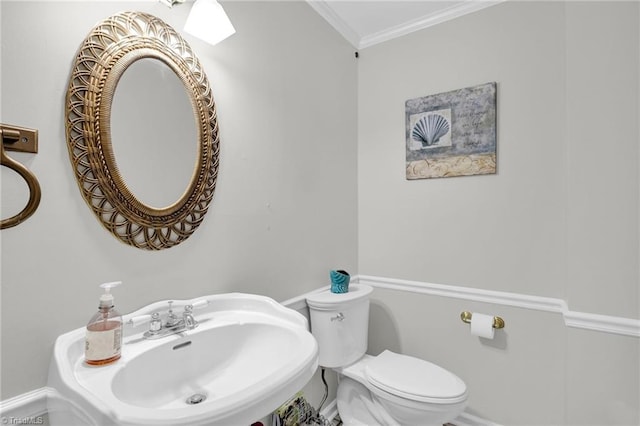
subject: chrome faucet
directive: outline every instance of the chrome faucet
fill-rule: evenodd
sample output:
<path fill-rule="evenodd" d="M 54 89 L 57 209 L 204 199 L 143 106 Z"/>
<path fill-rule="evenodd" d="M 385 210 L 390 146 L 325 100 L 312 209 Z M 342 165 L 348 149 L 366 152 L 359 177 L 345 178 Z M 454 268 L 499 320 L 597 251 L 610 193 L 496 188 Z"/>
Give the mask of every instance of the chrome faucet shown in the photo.
<path fill-rule="evenodd" d="M 167 318 L 165 322 L 164 327 L 169 328 L 177 327 L 180 323 L 180 318 L 173 312 L 172 307 L 173 301 L 168 301 L 169 308 L 167 314 Z"/>
<path fill-rule="evenodd" d="M 135 327 L 148 321 L 150 322 L 148 331 L 143 334 L 144 338 L 149 339 L 157 339 L 182 332 L 188 330 L 192 330 L 198 326 L 198 321 L 193 317 L 193 308 L 203 308 L 209 304 L 208 300 L 204 299 L 185 306 L 181 317 L 175 314 L 172 307 L 173 301 L 168 302 L 169 306 L 164 324 L 158 311 L 150 315 L 144 315 L 132 318 L 127 323 Z"/>
<path fill-rule="evenodd" d="M 198 324 L 193 315 L 192 316 L 193 306 L 191 305 L 186 305 L 184 309 L 183 315 L 183 319 L 182 321 L 185 328 L 189 330 L 194 329 Z"/>

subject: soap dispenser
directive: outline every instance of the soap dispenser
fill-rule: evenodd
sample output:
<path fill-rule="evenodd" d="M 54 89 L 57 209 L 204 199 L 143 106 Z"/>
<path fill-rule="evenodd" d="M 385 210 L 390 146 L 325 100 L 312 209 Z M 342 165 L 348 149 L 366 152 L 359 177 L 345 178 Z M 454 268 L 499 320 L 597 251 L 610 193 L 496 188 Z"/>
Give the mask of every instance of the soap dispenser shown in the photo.
<path fill-rule="evenodd" d="M 100 287 L 104 289 L 105 293 L 101 295 L 99 303 L 98 312 L 92 317 L 87 325 L 85 344 L 85 362 L 90 365 L 105 365 L 110 364 L 116 361 L 121 357 L 122 337 L 122 315 L 114 309 L 113 296 L 110 290 L 122 283 L 118 281 L 101 284 Z"/>

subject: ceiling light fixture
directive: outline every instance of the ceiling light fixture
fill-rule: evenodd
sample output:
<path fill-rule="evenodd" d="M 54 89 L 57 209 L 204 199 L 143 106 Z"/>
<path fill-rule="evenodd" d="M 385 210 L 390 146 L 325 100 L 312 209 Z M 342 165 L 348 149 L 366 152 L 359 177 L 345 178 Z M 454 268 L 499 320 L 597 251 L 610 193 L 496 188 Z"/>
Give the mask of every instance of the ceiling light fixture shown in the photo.
<path fill-rule="evenodd" d="M 184 31 L 213 45 L 218 43 L 235 33 L 235 29 L 221 5 L 215 0 L 196 0 L 185 23 Z"/>
<path fill-rule="evenodd" d="M 216 0 L 195 0 L 184 27 L 185 32 L 210 44 L 214 45 L 227 38 L 235 33 L 235 29 L 223 8 Z M 177 3 L 183 3 L 185 0 L 158 0 L 170 7 Z"/>
<path fill-rule="evenodd" d="M 185 0 L 158 0 L 162 3 L 171 8 L 174 4 L 179 3 L 181 3 Z"/>

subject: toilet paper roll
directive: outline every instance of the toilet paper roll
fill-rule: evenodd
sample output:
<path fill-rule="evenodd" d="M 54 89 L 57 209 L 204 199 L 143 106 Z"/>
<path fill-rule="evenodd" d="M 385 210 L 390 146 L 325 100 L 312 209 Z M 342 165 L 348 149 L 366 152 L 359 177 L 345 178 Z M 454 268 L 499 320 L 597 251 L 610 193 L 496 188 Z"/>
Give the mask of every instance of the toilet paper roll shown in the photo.
<path fill-rule="evenodd" d="M 485 314 L 473 313 L 471 320 L 471 327 L 470 325 L 471 334 L 477 336 L 489 339 L 493 339 L 495 330 L 493 327 L 494 317 Z"/>

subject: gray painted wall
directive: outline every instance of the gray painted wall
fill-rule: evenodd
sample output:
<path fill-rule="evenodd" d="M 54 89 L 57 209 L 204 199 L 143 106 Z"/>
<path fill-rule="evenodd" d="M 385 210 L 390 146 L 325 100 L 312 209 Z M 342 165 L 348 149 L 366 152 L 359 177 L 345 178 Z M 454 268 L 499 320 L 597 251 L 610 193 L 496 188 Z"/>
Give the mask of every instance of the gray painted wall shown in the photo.
<path fill-rule="evenodd" d="M 159 253 L 147 253 L 122 245 L 100 227 L 80 197 L 68 161 L 64 137 L 64 94 L 75 50 L 94 23 L 121 9 L 147 10 L 180 29 L 188 9 L 179 6 L 170 11 L 157 3 L 0 3 L 2 50 L 2 121 L 40 128 L 40 154 L 19 156 L 40 178 L 44 197 L 38 212 L 23 225 L 2 232 L 2 399 L 44 386 L 52 342 L 58 334 L 84 324 L 95 308 L 98 282 L 115 279 L 126 281 L 115 297 L 124 313 L 156 300 L 230 291 L 255 292 L 283 300 L 325 284 L 327 270 L 338 265 L 356 273 L 566 299 L 572 310 L 638 319 L 638 197 L 639 3 L 509 2 L 362 51 L 356 65 L 351 47 L 303 2 L 224 4 L 239 33 L 213 49 L 187 37 L 206 68 L 217 102 L 223 141 L 220 176 L 214 203 L 199 231 L 181 246 Z M 566 328 L 559 314 L 380 289 L 375 290 L 372 305 L 370 353 L 389 348 L 434 361 L 463 377 L 470 389 L 469 413 L 503 424 L 638 424 L 638 338 Z M 498 175 L 407 182 L 404 177 L 404 102 L 408 99 L 488 82 L 498 82 Z M 472 337 L 458 318 L 461 309 L 500 315 L 508 322 L 504 333 L 489 343 Z M 9 178 L 2 170 L 3 209 L 15 202 Z"/>
<path fill-rule="evenodd" d="M 638 319 L 639 257 L 639 51 L 639 2 L 507 2 L 362 51 L 358 64 L 358 104 L 359 274 L 564 299 L 571 310 Z M 373 300 L 370 352 L 376 353 L 388 347 L 436 362 L 459 374 L 470 388 L 469 413 L 504 425 L 571 424 L 639 424 L 639 339 L 568 328 L 557 314 L 387 290 L 376 289 Z M 498 83 L 498 173 L 493 175 L 405 181 L 404 104 L 406 100 L 493 81 Z M 508 326 L 494 341 L 484 341 L 472 336 L 459 318 L 462 309 L 503 316 Z"/>
<path fill-rule="evenodd" d="M 638 2 L 508 2 L 362 51 L 359 60 L 359 264 L 361 273 L 569 299 L 573 309 L 626 317 L 638 318 Z M 407 182 L 404 177 L 404 102 L 409 99 L 489 82 L 498 82 L 498 173 L 493 175 Z"/>
<path fill-rule="evenodd" d="M 335 267 L 356 270 L 356 64 L 352 47 L 304 2 L 233 2 L 224 6 L 238 33 L 215 47 L 186 36 L 208 75 L 217 105 L 222 142 L 219 180 L 211 208 L 197 232 L 181 245 L 161 252 L 147 252 L 124 245 L 105 231 L 82 199 L 69 162 L 64 133 L 64 101 L 69 75 L 80 43 L 97 22 L 123 9 L 150 12 L 181 31 L 189 6 L 176 6 L 171 10 L 157 2 L 1 2 L 2 12 L 2 122 L 38 128 L 41 136 L 38 155 L 14 155 L 34 172 L 42 186 L 42 201 L 35 215 L 19 226 L 2 231 L 2 400 L 44 386 L 54 339 L 60 334 L 85 325 L 97 307 L 100 282 L 123 279 L 124 285 L 115 291 L 116 305 L 123 314 L 160 299 L 186 299 L 202 295 L 234 291 L 264 294 L 281 301 L 306 292 L 328 281 L 328 272 Z M 2 215 L 25 205 L 19 198 L 26 190 L 2 167 Z M 149 165 L 141 161 L 140 174 Z"/>

